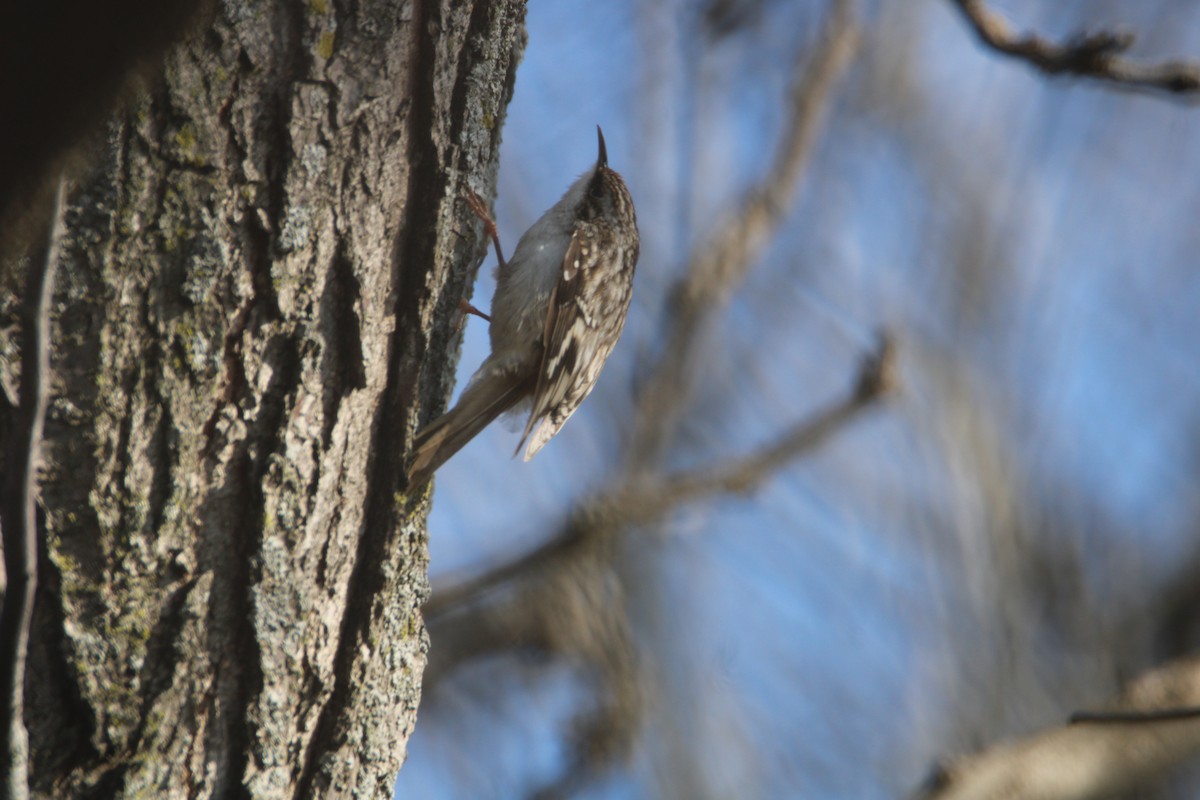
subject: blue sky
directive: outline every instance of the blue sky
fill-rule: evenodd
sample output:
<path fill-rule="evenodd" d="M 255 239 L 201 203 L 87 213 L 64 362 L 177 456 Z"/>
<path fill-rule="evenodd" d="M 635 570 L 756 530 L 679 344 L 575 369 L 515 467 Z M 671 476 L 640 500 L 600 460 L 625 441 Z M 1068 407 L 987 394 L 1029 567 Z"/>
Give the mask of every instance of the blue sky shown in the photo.
<path fill-rule="evenodd" d="M 681 510 L 646 548 L 644 617 L 633 622 L 670 714 L 653 715 L 631 759 L 582 795 L 608 798 L 669 796 L 672 770 L 693 769 L 710 797 L 893 797 L 912 788 L 935 758 L 1062 718 L 1074 704 L 1097 703 L 1111 691 L 1107 674 L 1081 681 L 1064 664 L 1107 664 L 1106 639 L 1060 643 L 1048 653 L 1011 653 L 1025 608 L 1005 591 L 1011 576 L 992 559 L 1013 518 L 1078 552 L 1101 619 L 1121 616 L 1123 598 L 1161 586 L 1181 560 L 1194 557 L 1200 333 L 1199 205 L 1200 121 L 1189 106 L 1042 76 L 981 49 L 946 0 L 869 3 L 866 42 L 786 223 L 705 343 L 706 359 L 672 463 L 710 463 L 745 451 L 843 392 L 874 330 L 886 325 L 900 337 L 904 393 L 747 498 L 715 499 Z M 429 526 L 433 585 L 504 562 L 543 540 L 564 510 L 613 471 L 637 367 L 654 350 L 664 295 L 694 245 L 770 161 L 792 48 L 811 41 L 823 3 L 768 3 L 763 18 L 729 40 L 705 45 L 686 25 L 688 3 L 534 2 L 528 12 L 529 42 L 504 130 L 497 214 L 505 250 L 595 157 L 594 124 L 605 129 L 611 164 L 625 175 L 638 206 L 643 248 L 630 324 L 597 389 L 557 438 L 529 464 L 510 458 L 519 433 L 494 424 L 442 469 Z M 555 775 L 567 753 L 560 737 L 589 695 L 577 669 L 504 657 L 470 665 L 425 700 L 396 793 L 405 798 L 520 797 Z M 1024 0 L 1003 5 L 1026 25 L 1054 35 L 1118 20 L 1142 33 L 1137 55 L 1200 55 L 1200 11 L 1178 2 L 1046 5 Z M 460 366 L 460 386 L 487 353 L 486 328 L 470 320 Z M 1012 688 L 989 727 L 966 715 L 997 682 Z M 474 302 L 485 309 L 492 290 L 488 259 Z M 1016 498 L 1017 508 L 998 515 L 997 496 Z"/>

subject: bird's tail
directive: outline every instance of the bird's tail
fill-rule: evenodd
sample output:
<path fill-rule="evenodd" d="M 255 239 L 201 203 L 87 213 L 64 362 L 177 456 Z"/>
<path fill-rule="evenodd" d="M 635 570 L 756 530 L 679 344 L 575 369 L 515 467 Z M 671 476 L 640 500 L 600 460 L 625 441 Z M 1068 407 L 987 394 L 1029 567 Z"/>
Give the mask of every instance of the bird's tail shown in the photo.
<path fill-rule="evenodd" d="M 510 373 L 494 373 L 481 376 L 467 387 L 455 407 L 418 432 L 415 438 L 408 468 L 409 487 L 418 487 L 424 484 L 436 470 L 503 412 L 511 408 L 533 389 L 529 380 Z"/>

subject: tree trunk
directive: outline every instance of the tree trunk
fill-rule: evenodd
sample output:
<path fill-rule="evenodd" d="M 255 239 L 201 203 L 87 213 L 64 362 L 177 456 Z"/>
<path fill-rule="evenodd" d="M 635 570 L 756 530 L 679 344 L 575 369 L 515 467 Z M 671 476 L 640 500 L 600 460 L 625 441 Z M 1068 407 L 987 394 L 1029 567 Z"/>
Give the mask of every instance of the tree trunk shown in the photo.
<path fill-rule="evenodd" d="M 163 84 L 128 105 L 91 147 L 93 170 L 73 184 L 57 292 L 52 359 L 54 378 L 42 477 L 43 538 L 26 684 L 31 783 L 35 793 L 50 796 L 389 797 L 414 723 L 427 644 L 419 608 L 427 592 L 426 497 L 404 494 L 403 461 L 414 427 L 446 401 L 456 358 L 455 307 L 481 254 L 479 226 L 459 198 L 468 184 L 487 197 L 495 182 L 499 134 L 524 36 L 522 2 L 230 2 L 168 56 Z M 13 315 L 12 286 L 0 295 L 0 327 Z"/>

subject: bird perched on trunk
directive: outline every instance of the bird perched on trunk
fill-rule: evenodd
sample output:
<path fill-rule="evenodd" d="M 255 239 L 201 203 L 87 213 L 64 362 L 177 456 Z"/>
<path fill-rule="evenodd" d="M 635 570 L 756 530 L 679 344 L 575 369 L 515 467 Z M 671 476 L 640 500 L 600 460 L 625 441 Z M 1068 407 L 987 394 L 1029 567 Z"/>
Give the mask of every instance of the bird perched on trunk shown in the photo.
<path fill-rule="evenodd" d="M 578 178 L 559 201 L 527 230 L 507 264 L 496 247 L 499 264 L 491 311 L 491 353 L 475 373 L 455 407 L 417 433 L 408 469 L 410 486 L 418 486 L 497 416 L 531 400 L 531 411 L 517 453 L 528 440 L 524 458 L 528 460 L 554 436 L 592 390 L 604 364 L 621 334 L 631 299 L 632 281 L 640 247 L 634 205 L 622 178 L 608 167 L 605 141 L 598 127 L 598 156 L 596 166 Z"/>

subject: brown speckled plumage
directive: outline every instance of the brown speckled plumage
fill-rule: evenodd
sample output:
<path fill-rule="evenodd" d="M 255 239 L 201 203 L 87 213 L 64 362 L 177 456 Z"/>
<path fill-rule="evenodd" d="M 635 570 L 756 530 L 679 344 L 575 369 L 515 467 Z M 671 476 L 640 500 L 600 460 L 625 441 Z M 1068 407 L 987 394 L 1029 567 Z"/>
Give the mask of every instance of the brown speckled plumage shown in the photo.
<path fill-rule="evenodd" d="M 497 416 L 528 399 L 533 403 L 518 452 L 527 440 L 526 461 L 539 451 L 560 429 L 590 393 L 623 328 L 630 303 L 639 242 L 634 205 L 622 178 L 607 166 L 607 154 L 601 132 L 597 165 L 578 179 L 557 204 L 545 213 L 522 237 L 512 258 L 499 270 L 491 312 L 491 354 L 477 370 L 456 406 L 417 434 L 409 469 L 410 485 L 418 485 Z"/>

